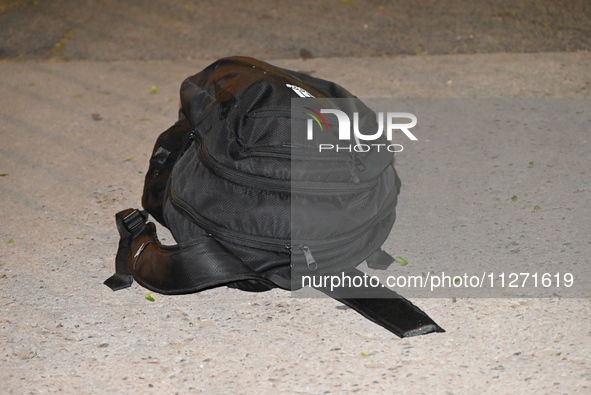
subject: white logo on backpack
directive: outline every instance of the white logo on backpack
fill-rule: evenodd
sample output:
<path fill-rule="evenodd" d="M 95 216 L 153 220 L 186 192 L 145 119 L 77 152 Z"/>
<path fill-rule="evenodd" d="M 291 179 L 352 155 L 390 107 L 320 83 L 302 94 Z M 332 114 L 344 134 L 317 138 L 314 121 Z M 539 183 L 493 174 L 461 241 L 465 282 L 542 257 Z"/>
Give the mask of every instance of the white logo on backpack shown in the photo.
<path fill-rule="evenodd" d="M 294 85 L 288 84 L 286 84 L 286 86 L 292 89 L 299 97 L 304 98 L 313 98 L 314 96 L 309 93 L 309 92 L 302 88 Z"/>

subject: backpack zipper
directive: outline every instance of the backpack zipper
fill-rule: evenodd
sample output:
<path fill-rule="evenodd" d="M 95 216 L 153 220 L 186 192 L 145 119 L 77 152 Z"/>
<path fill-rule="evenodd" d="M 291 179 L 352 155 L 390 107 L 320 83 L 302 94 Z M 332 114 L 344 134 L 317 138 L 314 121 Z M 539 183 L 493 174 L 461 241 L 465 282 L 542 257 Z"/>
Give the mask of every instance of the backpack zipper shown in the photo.
<path fill-rule="evenodd" d="M 294 115 L 298 119 L 309 119 L 309 118 L 301 115 L 301 114 L 292 114 L 292 107 L 278 106 L 280 107 L 269 107 L 254 111 L 250 113 L 246 114 L 246 116 L 255 117 L 282 117 L 292 119 Z M 366 167 L 361 156 L 354 150 L 347 154 L 342 154 L 351 158 L 351 160 L 358 171 L 365 171 Z M 351 168 L 352 179 L 353 183 L 357 183 L 359 179 Z M 339 125 L 328 121 L 328 125 L 338 128 Z M 355 140 L 359 145 L 359 139 L 355 136 Z"/>
<path fill-rule="evenodd" d="M 318 161 L 345 161 L 350 160 L 350 155 L 344 153 L 326 152 L 321 154 L 310 150 L 314 147 L 297 147 L 284 145 L 286 146 L 269 146 L 257 147 L 248 149 L 248 153 L 252 156 L 261 157 L 272 157 L 282 159 L 293 159 L 308 160 L 312 159 Z"/>
<path fill-rule="evenodd" d="M 231 231 L 208 220 L 199 214 L 191 207 L 178 197 L 171 185 L 170 190 L 170 199 L 173 206 L 197 225 L 203 229 L 215 238 L 217 238 L 244 246 L 277 252 L 285 252 L 287 249 L 290 253 L 294 253 L 291 240 L 263 237 L 265 236 L 252 236 L 245 234 Z M 305 257 L 307 265 L 310 270 L 316 270 L 318 265 L 313 257 L 307 244 L 298 244 L 297 248 L 302 251 Z M 265 271 L 274 267 L 276 265 L 263 266 L 260 270 Z"/>
<path fill-rule="evenodd" d="M 249 155 L 257 157 L 267 157 L 283 159 L 298 160 L 306 161 L 310 160 L 319 161 L 341 161 L 346 163 L 349 169 L 351 176 L 351 182 L 357 185 L 360 181 L 353 168 L 353 164 L 357 170 L 364 171 L 366 168 L 361 157 L 354 152 L 348 154 L 336 152 L 327 152 L 323 154 L 319 154 L 305 149 L 298 149 L 297 147 L 285 146 L 268 146 L 266 147 L 260 147 L 249 149 Z"/>
<path fill-rule="evenodd" d="M 190 220 L 209 234 L 215 238 L 245 246 L 260 249 L 277 252 L 284 252 L 286 249 L 294 254 L 294 243 L 298 251 L 302 251 L 309 269 L 313 271 L 318 268 L 318 264 L 311 252 L 310 246 L 314 247 L 316 251 L 323 251 L 349 242 L 359 237 L 359 235 L 365 232 L 387 216 L 395 205 L 396 199 L 390 198 L 385 204 L 381 211 L 370 221 L 346 235 L 328 240 L 321 243 L 309 241 L 294 241 L 290 239 L 283 239 L 260 236 L 255 236 L 233 231 L 216 224 L 202 216 L 175 193 L 172 183 L 169 184 L 169 194 L 172 205 Z M 263 270 L 269 270 L 265 266 Z"/>
<path fill-rule="evenodd" d="M 235 232 L 216 224 L 200 215 L 174 192 L 174 188 L 170 185 L 170 199 L 173 206 L 180 211 L 194 223 L 203 229 L 211 235 L 232 242 L 250 247 L 254 247 L 277 252 L 282 252 L 290 246 L 290 240 L 286 239 L 271 238 L 262 236 L 252 236 L 242 233 Z"/>
<path fill-rule="evenodd" d="M 371 188 L 378 182 L 379 176 L 367 181 L 360 181 L 355 177 L 351 182 L 329 183 L 306 181 L 295 181 L 276 179 L 248 174 L 229 168 L 216 161 L 207 151 L 201 142 L 198 146 L 198 155 L 201 162 L 216 175 L 227 180 L 237 184 L 249 187 L 273 192 L 286 193 L 292 192 L 303 193 L 308 193 L 320 195 L 337 195 L 345 193 L 348 194 L 359 191 L 363 191 Z"/>

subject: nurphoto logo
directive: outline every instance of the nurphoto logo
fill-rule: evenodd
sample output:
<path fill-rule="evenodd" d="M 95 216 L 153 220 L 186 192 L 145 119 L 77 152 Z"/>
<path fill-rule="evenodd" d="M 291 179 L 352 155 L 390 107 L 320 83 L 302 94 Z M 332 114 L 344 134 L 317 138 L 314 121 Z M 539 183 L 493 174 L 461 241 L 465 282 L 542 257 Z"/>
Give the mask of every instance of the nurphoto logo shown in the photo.
<path fill-rule="evenodd" d="M 376 132 L 371 134 L 364 134 L 360 131 L 359 124 L 359 112 L 353 112 L 353 123 L 347 114 L 343 111 L 335 109 L 322 109 L 318 111 L 308 107 L 304 107 L 306 113 L 310 118 L 307 122 L 307 140 L 314 140 L 314 123 L 316 123 L 321 131 L 329 131 L 329 125 L 322 114 L 332 114 L 336 117 L 338 124 L 338 136 L 340 141 L 351 141 L 351 130 L 353 130 L 353 137 L 356 144 L 319 144 L 319 152 L 326 151 L 342 151 L 369 152 L 374 146 L 377 150 L 386 149 L 391 152 L 402 152 L 403 146 L 399 144 L 379 144 L 367 143 L 378 139 L 384 134 L 384 123 L 386 123 L 386 137 L 388 141 L 393 141 L 394 131 L 398 130 L 402 132 L 412 141 L 418 140 L 409 129 L 413 128 L 417 124 L 417 120 L 416 116 L 410 113 L 402 112 L 389 112 L 385 114 L 382 112 L 377 113 L 377 120 L 378 127 Z M 410 120 L 410 122 L 400 123 L 402 119 Z"/>
<path fill-rule="evenodd" d="M 346 152 L 367 152 L 374 148 L 391 152 L 401 152 L 404 147 L 400 144 L 370 143 L 381 138 L 385 129 L 387 141 L 393 141 L 394 131 L 401 131 L 410 141 L 417 141 L 416 136 L 409 130 L 417 125 L 417 118 L 414 114 L 405 112 L 378 112 L 376 116 L 377 126 L 377 131 L 370 134 L 361 133 L 359 122 L 359 112 L 353 112 L 353 119 L 352 123 L 348 114 L 341 110 L 323 108 L 318 111 L 308 106 L 303 106 L 303 113 L 310 118 L 307 121 L 307 140 L 313 140 L 315 124 L 321 133 L 329 131 L 329 124 L 323 114 L 332 114 L 338 123 L 338 139 L 343 142 L 347 141 L 351 142 L 351 130 L 353 130 L 353 137 L 356 144 L 334 144 L 322 143 L 318 145 L 319 152 L 327 151 Z M 285 85 L 290 88 L 301 98 L 308 100 L 316 97 L 301 87 L 290 84 Z"/>

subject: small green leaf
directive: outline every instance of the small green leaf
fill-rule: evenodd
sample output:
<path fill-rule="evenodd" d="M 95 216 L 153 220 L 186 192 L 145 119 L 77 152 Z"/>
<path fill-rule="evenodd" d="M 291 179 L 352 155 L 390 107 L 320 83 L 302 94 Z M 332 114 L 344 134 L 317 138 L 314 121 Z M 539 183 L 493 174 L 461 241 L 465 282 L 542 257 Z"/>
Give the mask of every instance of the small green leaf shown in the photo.
<path fill-rule="evenodd" d="M 124 160 L 124 161 L 129 162 L 133 160 L 134 158 L 134 156 L 130 156 L 130 157 Z"/>
<path fill-rule="evenodd" d="M 0 174 L 0 177 L 5 177 L 9 175 L 10 174 L 5 173 L 1 173 L 3 174 Z"/>
<path fill-rule="evenodd" d="M 535 210 L 539 210 L 542 208 L 538 205 L 536 205 L 536 207 L 535 205 L 533 209 Z"/>
<path fill-rule="evenodd" d="M 515 195 L 511 197 L 512 202 L 513 201 L 517 201 L 518 199 L 519 198 Z"/>
<path fill-rule="evenodd" d="M 156 300 L 149 294 L 145 294 L 145 297 L 148 301 L 153 302 Z"/>
<path fill-rule="evenodd" d="M 365 350 L 362 350 L 360 354 L 363 356 L 367 356 L 367 354 Z"/>
<path fill-rule="evenodd" d="M 459 285 L 461 283 L 461 279 L 457 278 L 455 279 L 454 280 L 454 284 Z"/>
<path fill-rule="evenodd" d="M 533 167 L 534 165 L 534 161 L 530 161 L 529 163 L 530 164 L 528 165 Z"/>
<path fill-rule="evenodd" d="M 401 257 L 397 257 L 396 256 L 395 261 L 398 263 L 402 266 L 406 266 L 408 263 L 409 262 L 405 259 Z"/>
<path fill-rule="evenodd" d="M 7 241 L 6 244 L 13 244 L 14 243 L 14 239 L 11 239 Z"/>
<path fill-rule="evenodd" d="M 153 94 L 157 93 L 157 87 L 154 85 L 152 85 L 150 91 Z"/>

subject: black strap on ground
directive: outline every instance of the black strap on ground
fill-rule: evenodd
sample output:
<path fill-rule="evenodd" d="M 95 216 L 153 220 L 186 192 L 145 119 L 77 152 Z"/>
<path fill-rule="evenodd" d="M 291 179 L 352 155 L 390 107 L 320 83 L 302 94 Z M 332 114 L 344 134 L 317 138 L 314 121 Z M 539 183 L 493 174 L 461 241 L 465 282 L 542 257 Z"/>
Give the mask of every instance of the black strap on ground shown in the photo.
<path fill-rule="evenodd" d="M 116 273 L 103 283 L 115 291 L 131 286 L 134 279 L 145 288 L 164 294 L 183 294 L 192 293 L 244 280 L 269 281 L 251 268 L 211 237 L 204 236 L 187 243 L 181 243 L 171 246 L 162 245 L 157 238 L 155 224 L 146 222 L 148 213 L 137 210 L 130 209 L 117 213 L 116 218 L 117 226 L 121 236 L 116 261 Z M 436 332 L 445 332 L 432 319 L 412 303 L 395 292 L 383 287 L 342 287 L 337 289 L 317 288 L 322 292 L 353 309 L 368 319 L 385 328 L 400 337 L 407 337 Z M 363 277 L 364 273 L 354 268 L 343 273 L 351 278 L 355 276 Z M 378 260 L 381 266 L 389 264 L 381 253 Z"/>
<path fill-rule="evenodd" d="M 435 332 L 446 332 L 429 317 L 429 316 L 408 300 L 386 287 L 378 286 L 376 287 L 340 287 L 336 289 L 322 288 L 316 289 L 337 300 L 361 314 L 368 319 L 385 328 L 400 337 L 410 337 Z M 351 269 L 341 274 L 346 277 L 352 278 L 356 277 L 360 278 L 364 277 L 364 273 L 356 269 Z"/>
<path fill-rule="evenodd" d="M 116 273 L 103 283 L 115 291 L 129 287 L 133 282 L 133 277 L 128 267 L 129 256 L 132 240 L 136 237 L 143 231 L 147 217 L 145 213 L 138 210 L 129 209 L 120 212 L 116 214 L 116 223 L 120 236 L 119 246 L 116 256 Z"/>
<path fill-rule="evenodd" d="M 162 245 L 157 238 L 155 224 L 145 222 L 148 216 L 138 210 L 129 209 L 116 214 L 116 221 L 121 236 L 116 261 L 116 273 L 103 283 L 115 291 L 128 287 L 133 283 L 133 279 L 146 288 L 164 294 L 184 294 L 197 292 L 241 280 L 254 280 L 267 281 L 242 261 L 212 238 L 204 236 L 187 243 L 181 243 L 171 246 Z"/>

